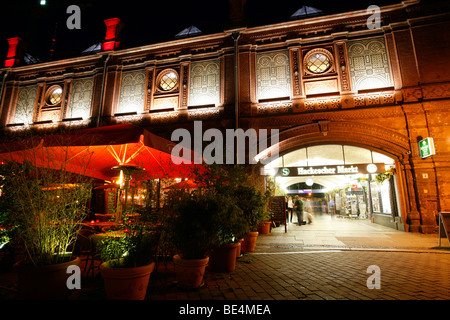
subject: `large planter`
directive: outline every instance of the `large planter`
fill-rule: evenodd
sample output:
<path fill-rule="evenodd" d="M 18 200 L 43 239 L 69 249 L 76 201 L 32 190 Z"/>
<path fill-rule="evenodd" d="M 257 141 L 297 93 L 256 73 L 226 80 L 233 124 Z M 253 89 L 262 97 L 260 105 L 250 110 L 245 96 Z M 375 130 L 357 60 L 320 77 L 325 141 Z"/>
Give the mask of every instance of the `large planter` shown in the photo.
<path fill-rule="evenodd" d="M 255 232 L 249 232 L 244 238 L 244 240 L 241 245 L 241 250 L 244 252 L 253 252 L 255 249 L 256 244 L 256 240 L 259 234 L 257 231 Z"/>
<path fill-rule="evenodd" d="M 144 266 L 129 268 L 112 268 L 108 266 L 108 262 L 100 264 L 100 271 L 105 284 L 106 298 L 109 300 L 144 300 L 146 294 L 150 276 L 154 268 L 155 264 L 154 262 Z"/>
<path fill-rule="evenodd" d="M 226 273 L 231 272 L 235 270 L 236 262 L 236 251 L 240 244 L 239 242 L 237 243 L 226 244 L 219 246 L 213 248 L 210 253 L 209 270 L 213 272 L 221 272 Z"/>
<path fill-rule="evenodd" d="M 271 221 L 264 221 L 266 222 L 262 222 L 258 227 L 258 230 L 259 234 L 268 234 L 270 233 L 271 225 Z"/>
<path fill-rule="evenodd" d="M 242 238 L 240 239 L 239 239 L 237 248 L 236 249 L 236 258 L 238 258 L 242 257 L 241 249 L 242 247 L 242 242 L 245 240 Z"/>
<path fill-rule="evenodd" d="M 51 265 L 38 266 L 30 265 L 26 265 L 19 263 L 14 266 L 14 268 L 18 278 L 18 299 L 29 300 L 63 300 L 69 297 L 72 292 L 67 286 L 67 280 L 71 275 L 73 273 L 67 273 L 67 268 L 72 265 L 78 266 L 81 260 L 78 257 L 73 260 L 63 263 Z"/>
<path fill-rule="evenodd" d="M 183 259 L 178 254 L 173 257 L 174 266 L 176 277 L 177 282 L 179 287 L 183 288 L 192 289 L 198 288 L 203 285 L 203 277 L 204 273 L 209 261 L 209 257 L 205 257 L 204 259 Z"/>

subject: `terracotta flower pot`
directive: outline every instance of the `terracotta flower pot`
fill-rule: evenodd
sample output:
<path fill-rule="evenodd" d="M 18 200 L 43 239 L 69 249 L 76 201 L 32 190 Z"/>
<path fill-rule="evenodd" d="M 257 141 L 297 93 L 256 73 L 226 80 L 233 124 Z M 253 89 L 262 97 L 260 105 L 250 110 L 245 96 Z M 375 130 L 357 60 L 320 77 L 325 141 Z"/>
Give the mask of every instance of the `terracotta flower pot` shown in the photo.
<path fill-rule="evenodd" d="M 238 258 L 242 257 L 241 250 L 242 246 L 242 242 L 244 241 L 243 237 L 242 239 L 239 239 L 237 248 L 236 249 L 236 258 Z"/>
<path fill-rule="evenodd" d="M 265 221 L 258 226 L 258 230 L 259 234 L 269 234 L 270 232 L 271 222 L 269 221 Z"/>
<path fill-rule="evenodd" d="M 100 271 L 105 284 L 106 298 L 109 300 L 144 300 L 146 294 L 150 276 L 154 268 L 155 264 L 154 262 L 144 266 L 129 268 L 114 268 L 108 267 L 108 263 L 107 262 L 100 264 Z"/>
<path fill-rule="evenodd" d="M 81 260 L 78 257 L 73 260 L 63 263 L 40 266 L 17 264 L 14 267 L 18 277 L 18 298 L 25 300 L 33 299 L 34 300 L 62 300 L 67 298 L 72 292 L 67 286 L 67 279 L 72 275 L 67 273 L 67 268 L 72 265 L 79 265 Z"/>
<path fill-rule="evenodd" d="M 244 241 L 242 243 L 241 250 L 244 252 L 253 252 L 255 249 L 256 244 L 256 240 L 259 234 L 258 232 L 250 232 L 244 237 Z"/>
<path fill-rule="evenodd" d="M 209 261 L 209 257 L 202 259 L 182 259 L 179 255 L 175 255 L 173 258 L 177 282 L 180 287 L 193 289 L 202 286 L 203 282 L 203 276 L 207 265 Z"/>
<path fill-rule="evenodd" d="M 237 243 L 233 243 L 229 244 L 225 244 L 221 246 L 215 247 L 211 250 L 210 256 L 209 269 L 213 272 L 222 272 L 226 273 L 231 272 L 235 270 L 236 260 L 236 249 L 241 244 Z"/>

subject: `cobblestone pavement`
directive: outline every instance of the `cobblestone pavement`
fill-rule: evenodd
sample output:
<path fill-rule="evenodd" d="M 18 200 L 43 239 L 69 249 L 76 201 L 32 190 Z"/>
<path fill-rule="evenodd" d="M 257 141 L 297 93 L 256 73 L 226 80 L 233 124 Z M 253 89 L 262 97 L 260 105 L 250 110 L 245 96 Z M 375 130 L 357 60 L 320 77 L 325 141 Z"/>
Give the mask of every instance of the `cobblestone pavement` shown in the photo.
<path fill-rule="evenodd" d="M 429 235 L 403 232 L 364 221 L 333 219 L 326 216 L 316 219 L 313 224 L 300 226 L 289 224 L 287 233 L 284 226 L 272 229 L 270 234 L 258 236 L 255 252 L 247 254 L 238 260 L 236 270 L 229 274 L 207 273 L 204 287 L 194 291 L 183 291 L 176 288 L 170 264 L 164 271 L 161 278 L 154 280 L 154 285 L 150 292 L 150 299 L 199 300 L 207 299 L 216 300 L 379 300 L 450 300 L 450 252 L 447 239 L 442 239 L 440 248 L 437 235 Z M 379 270 L 380 288 L 369 289 L 374 273 L 370 266 L 377 266 Z"/>
<path fill-rule="evenodd" d="M 423 300 L 450 299 L 450 255 L 434 253 L 385 252 L 375 251 L 350 251 L 328 250 L 321 251 L 263 254 L 249 254 L 239 261 L 235 272 L 228 274 L 207 273 L 204 287 L 197 290 L 189 291 L 178 290 L 171 273 L 167 277 L 155 281 L 150 290 L 150 299 L 189 300 L 296 300 L 300 299 L 315 300 Z M 368 266 L 377 265 L 380 271 L 380 289 L 368 289 L 367 282 L 372 273 L 367 273 Z"/>
<path fill-rule="evenodd" d="M 312 300 L 450 300 L 450 247 L 447 239 L 442 239 L 441 247 L 438 247 L 438 236 L 403 232 L 371 223 L 367 221 L 345 220 L 324 216 L 316 218 L 312 224 L 300 226 L 289 224 L 287 233 L 284 226 L 274 228 L 270 234 L 259 236 L 255 252 L 246 254 L 236 262 L 236 271 L 229 273 L 218 273 L 206 272 L 204 286 L 195 290 L 184 290 L 177 287 L 171 261 L 158 263 L 158 271 L 152 274 L 147 299 L 154 301 L 194 300 L 201 301 L 250 301 L 263 300 L 267 301 Z M 71 300 L 104 300 L 103 281 L 98 277 L 82 279 L 82 289 L 72 295 Z M 9 277 L 0 274 L 0 299 L 14 299 L 14 288 Z M 380 288 L 367 288 L 376 284 L 374 277 L 379 275 Z M 379 270 L 374 272 L 373 266 Z"/>

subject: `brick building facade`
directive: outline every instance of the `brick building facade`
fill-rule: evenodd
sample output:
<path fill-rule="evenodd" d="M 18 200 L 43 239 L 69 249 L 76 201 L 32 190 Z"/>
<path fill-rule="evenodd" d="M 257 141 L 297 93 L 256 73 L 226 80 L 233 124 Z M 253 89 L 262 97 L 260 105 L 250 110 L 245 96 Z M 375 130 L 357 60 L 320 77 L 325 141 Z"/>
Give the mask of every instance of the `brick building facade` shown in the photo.
<path fill-rule="evenodd" d="M 397 204 L 401 213 L 397 222 L 407 231 L 428 233 L 437 231 L 437 214 L 450 209 L 449 139 L 450 59 L 450 22 L 450 7 L 446 2 L 432 4 L 427 1 L 409 0 L 381 8 L 381 27 L 368 29 L 367 22 L 371 15 L 366 9 L 330 15 L 321 15 L 274 24 L 254 27 L 239 27 L 240 8 L 232 10 L 235 26 L 220 33 L 191 36 L 187 34 L 172 41 L 125 49 L 120 49 L 120 22 L 118 18 L 106 20 L 106 36 L 101 46 L 79 57 L 57 61 L 26 64 L 20 53 L 20 38 L 7 39 L 10 46 L 3 66 L 0 70 L 1 84 L 0 125 L 5 138 L 34 129 L 43 133 L 66 129 L 130 123 L 147 128 L 152 132 L 170 140 L 172 131 L 180 127 L 193 130 L 194 121 L 201 120 L 203 129 L 216 128 L 223 130 L 229 128 L 280 129 L 278 150 L 281 155 L 306 147 L 325 145 L 345 145 L 364 148 L 390 157 L 395 161 Z M 420 157 L 418 142 L 427 137 L 433 137 L 436 154 L 425 158 Z"/>

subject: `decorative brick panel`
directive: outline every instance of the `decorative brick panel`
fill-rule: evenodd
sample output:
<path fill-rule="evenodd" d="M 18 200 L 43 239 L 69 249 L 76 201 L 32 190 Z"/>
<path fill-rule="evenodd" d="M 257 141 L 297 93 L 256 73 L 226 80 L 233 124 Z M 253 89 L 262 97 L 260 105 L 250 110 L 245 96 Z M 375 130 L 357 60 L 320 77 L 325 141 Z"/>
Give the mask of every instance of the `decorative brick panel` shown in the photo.
<path fill-rule="evenodd" d="M 38 89 L 37 85 L 22 87 L 19 90 L 18 98 L 16 107 L 12 123 L 18 123 L 31 124 L 33 121 L 35 106 L 36 98 Z"/>
<path fill-rule="evenodd" d="M 220 67 L 219 60 L 210 60 L 212 61 L 194 62 L 191 64 L 190 73 L 189 96 L 189 106 L 195 106 L 213 104 L 217 106 L 220 102 Z M 187 89 L 187 82 L 186 87 Z"/>
<path fill-rule="evenodd" d="M 68 106 L 65 118 L 77 118 L 81 117 L 85 119 L 89 117 L 91 113 L 91 108 L 93 92 L 94 82 L 92 78 L 87 79 L 78 79 L 73 81 L 70 97 L 70 102 Z"/>
<path fill-rule="evenodd" d="M 142 112 L 144 107 L 145 91 L 146 75 L 145 70 L 140 70 L 136 71 L 130 71 L 122 73 L 122 80 L 121 84 L 119 104 L 118 103 L 117 113 L 138 112 Z"/>
<path fill-rule="evenodd" d="M 348 44 L 349 66 L 353 89 L 354 90 L 358 90 L 388 87 L 392 86 L 393 84 L 390 72 L 388 57 L 384 37 L 376 37 L 368 39 L 349 41 Z"/>
<path fill-rule="evenodd" d="M 260 53 L 256 55 L 257 92 L 257 99 L 267 99 L 283 97 L 289 97 L 292 95 L 291 84 L 291 76 L 289 58 L 289 53 L 286 49 L 282 51 L 264 53 Z"/>

